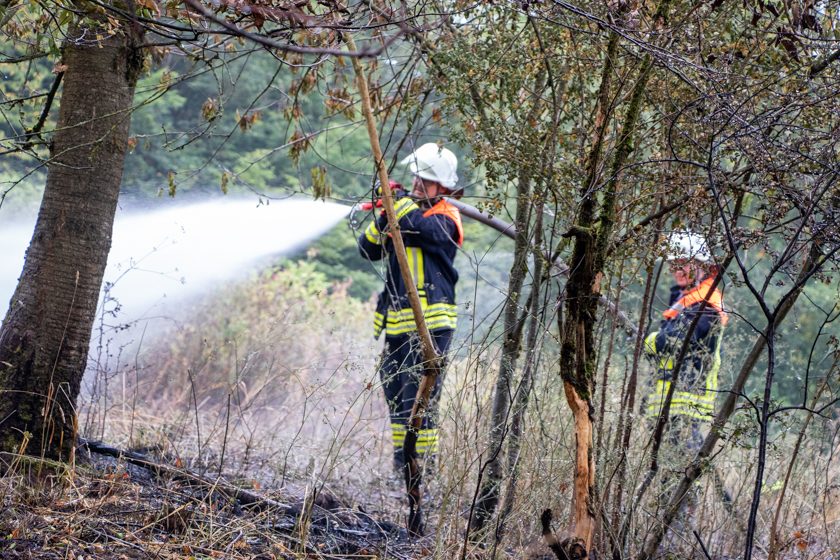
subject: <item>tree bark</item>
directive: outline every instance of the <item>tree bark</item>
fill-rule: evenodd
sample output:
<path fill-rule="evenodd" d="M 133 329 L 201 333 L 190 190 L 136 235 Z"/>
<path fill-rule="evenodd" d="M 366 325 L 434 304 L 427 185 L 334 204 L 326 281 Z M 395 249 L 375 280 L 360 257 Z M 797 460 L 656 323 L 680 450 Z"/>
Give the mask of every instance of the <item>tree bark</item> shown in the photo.
<path fill-rule="evenodd" d="M 91 333 L 101 285 L 111 243 L 112 228 L 126 152 L 134 87 L 142 61 L 135 46 L 139 37 L 129 23 L 109 37 L 104 29 L 90 26 L 71 30 L 64 47 L 63 62 L 66 66 L 57 127 L 52 139 L 46 186 L 32 240 L 27 251 L 24 267 L 0 332 L 0 451 L 23 451 L 61 460 L 72 459 L 77 426 L 75 406 L 87 360 Z"/>
<path fill-rule="evenodd" d="M 598 163 L 605 134 L 607 103 L 609 99 L 611 64 L 610 56 L 614 49 L 613 36 L 609 46 L 599 93 L 599 110 L 596 116 L 596 135 L 588 164 L 586 189 L 582 194 L 581 212 L 576 225 L 567 235 L 576 237 L 567 290 L 566 304 L 568 316 L 561 349 L 561 371 L 566 397 L 574 416 L 576 440 L 576 463 L 573 518 L 575 535 L 590 552 L 596 524 L 594 496 L 595 465 L 592 451 L 593 415 L 592 393 L 595 388 L 596 349 L 594 335 L 601 281 L 616 219 L 615 211 L 617 196 L 620 190 L 622 169 L 630 156 L 637 121 L 641 110 L 642 100 L 652 68 L 652 58 L 647 54 L 642 62 L 617 142 L 608 177 L 603 190 L 598 218 L 595 220 L 596 188 L 598 175 Z M 670 0 L 663 0 L 655 15 L 654 21 L 667 18 Z"/>
<path fill-rule="evenodd" d="M 470 513 L 470 538 L 478 540 L 488 521 L 494 514 L 498 504 L 504 471 L 502 451 L 508 428 L 513 382 L 522 342 L 522 324 L 519 320 L 521 293 L 527 271 L 527 262 L 532 234 L 529 225 L 533 209 L 531 188 L 536 170 L 529 167 L 521 167 L 517 179 L 517 211 L 513 237 L 515 241 L 514 258 L 509 279 L 507 297 L 504 308 L 504 339 L 499 371 L 495 386 L 488 447 L 489 455 L 480 474 L 475 503 Z M 538 94 L 546 87 L 545 76 L 539 75 L 536 81 L 531 99 L 531 107 L 523 122 L 527 123 L 537 119 L 544 105 Z M 543 160 L 550 149 L 546 146 L 542 152 Z"/>
<path fill-rule="evenodd" d="M 507 477 L 505 495 L 494 536 L 494 550 L 501 542 L 505 523 L 512 510 L 516 496 L 516 488 L 518 480 L 520 453 L 526 415 L 539 360 L 540 334 L 547 306 L 541 306 L 540 299 L 544 281 L 548 281 L 543 268 L 545 259 L 542 250 L 543 240 L 542 236 L 544 208 L 544 197 L 541 191 L 537 196 L 535 211 L 536 219 L 534 226 L 535 235 L 532 252 L 534 261 L 533 270 L 533 283 L 526 311 L 529 323 L 526 341 L 526 353 L 522 375 L 512 399 L 510 429 L 507 452 Z"/>
<path fill-rule="evenodd" d="M 596 283 L 593 226 L 597 196 L 594 190 L 599 175 L 600 163 L 608 125 L 614 59 L 618 44 L 618 36 L 612 33 L 609 41 L 602 71 L 594 127 L 593 143 L 586 162 L 586 178 L 581 193 L 581 208 L 575 227 L 567 235 L 576 237 L 566 289 L 565 300 L 567 314 L 562 334 L 560 369 L 565 394 L 574 418 L 576 458 L 571 523 L 575 537 L 581 540 L 586 550 L 590 551 L 596 520 L 592 497 L 594 493 L 594 463 L 592 455 L 592 421 L 591 392 L 594 388 L 595 353 L 593 331 L 596 318 L 599 287 L 592 285 Z"/>

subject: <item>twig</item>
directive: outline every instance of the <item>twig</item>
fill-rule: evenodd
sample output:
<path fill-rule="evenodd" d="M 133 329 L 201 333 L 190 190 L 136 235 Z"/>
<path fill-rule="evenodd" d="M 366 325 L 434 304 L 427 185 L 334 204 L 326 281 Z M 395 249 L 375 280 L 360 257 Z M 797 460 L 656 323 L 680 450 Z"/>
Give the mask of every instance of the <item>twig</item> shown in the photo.
<path fill-rule="evenodd" d="M 419 296 L 408 265 L 406 250 L 402 238 L 391 192 L 389 188 L 382 188 L 382 199 L 391 232 L 391 238 L 401 274 L 417 329 L 424 363 L 424 374 L 417 393 L 408 424 L 408 429 L 403 446 L 406 467 L 405 471 L 409 505 L 408 530 L 412 536 L 420 536 L 424 533 L 421 508 L 421 474 L 416 452 L 416 444 L 423 413 L 428 406 L 431 392 L 439 373 L 439 358 L 424 318 L 424 314 Z M 381 185 L 388 185 L 387 171 L 380 145 L 376 125 L 373 114 L 367 80 L 359 58 L 353 58 L 352 62 L 362 103 L 369 138 Z M 355 50 L 355 43 L 350 33 L 344 33 L 343 37 L 350 50 Z"/>
<path fill-rule="evenodd" d="M 195 380 L 191 368 L 187 368 L 187 372 L 189 377 L 191 392 L 194 404 L 195 419 L 197 436 L 198 458 L 199 464 L 202 464 L 202 444 L 201 439 L 198 406 L 197 398 L 195 388 Z"/>
<path fill-rule="evenodd" d="M 39 136 L 42 129 L 47 119 L 51 109 L 53 101 L 64 76 L 64 71 L 57 73 L 57 74 L 49 91 L 46 96 L 43 108 L 39 119 L 33 127 L 27 131 L 25 135 L 26 140 L 19 149 L 24 150 L 30 148 L 33 144 L 32 137 Z"/>
<path fill-rule="evenodd" d="M 252 33 L 237 26 L 223 18 L 218 17 L 196 0 L 183 0 L 197 13 L 220 26 L 228 33 L 248 39 L 257 44 L 273 49 L 304 54 L 324 54 L 336 56 L 344 56 L 353 58 L 368 57 L 375 58 L 380 54 L 392 43 L 404 33 L 401 31 L 397 32 L 382 45 L 374 49 L 356 50 L 355 45 L 351 47 L 349 51 L 338 48 L 303 47 L 289 43 L 284 43 L 273 40 L 263 35 Z"/>
<path fill-rule="evenodd" d="M 217 492 L 235 501 L 242 506 L 259 511 L 270 510 L 276 510 L 290 516 L 297 516 L 300 512 L 300 508 L 296 506 L 285 504 L 224 482 L 220 479 L 213 480 L 189 471 L 162 464 L 137 453 L 119 449 L 99 441 L 90 441 L 80 437 L 79 445 L 88 451 L 117 458 L 150 471 L 159 477 L 164 475 L 180 481 L 203 486 L 212 492 Z"/>
<path fill-rule="evenodd" d="M 706 548 L 704 544 L 702 539 L 697 530 L 693 530 L 693 534 L 698 542 L 702 551 L 704 555 L 707 560 L 713 560 Z"/>

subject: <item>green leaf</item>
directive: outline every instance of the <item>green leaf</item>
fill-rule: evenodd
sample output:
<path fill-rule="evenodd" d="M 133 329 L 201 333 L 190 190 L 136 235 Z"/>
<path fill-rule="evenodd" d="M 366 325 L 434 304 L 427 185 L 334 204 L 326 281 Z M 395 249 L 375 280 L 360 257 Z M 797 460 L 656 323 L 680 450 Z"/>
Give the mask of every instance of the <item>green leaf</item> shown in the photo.
<path fill-rule="evenodd" d="M 331 188 L 327 179 L 326 167 L 316 166 L 311 169 L 311 175 L 313 183 L 312 187 L 313 189 L 313 196 L 315 200 L 319 199 L 326 200 L 327 197 L 331 195 Z"/>
<path fill-rule="evenodd" d="M 222 173 L 221 180 L 221 190 L 224 195 L 228 194 L 228 184 L 230 176 L 230 174 L 226 171 Z"/>

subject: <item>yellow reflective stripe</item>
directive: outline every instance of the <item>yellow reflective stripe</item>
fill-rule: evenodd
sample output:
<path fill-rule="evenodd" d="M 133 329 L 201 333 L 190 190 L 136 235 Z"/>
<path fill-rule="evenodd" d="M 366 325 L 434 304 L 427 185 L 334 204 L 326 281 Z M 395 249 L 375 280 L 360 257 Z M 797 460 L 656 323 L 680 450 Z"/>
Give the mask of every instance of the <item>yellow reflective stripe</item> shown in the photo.
<path fill-rule="evenodd" d="M 417 446 L 416 447 L 418 454 L 437 453 L 438 449 L 438 429 L 421 429 L 418 434 Z"/>
<path fill-rule="evenodd" d="M 655 342 L 657 337 L 659 333 L 658 331 L 654 331 L 647 336 L 644 341 L 644 348 L 646 353 L 650 355 L 656 355 L 657 353 Z"/>
<path fill-rule="evenodd" d="M 415 258 L 413 250 L 414 248 L 410 247 L 406 247 L 406 256 L 409 272 L 412 278 L 416 278 L 414 270 L 415 265 L 414 264 Z"/>
<path fill-rule="evenodd" d="M 702 393 L 695 393 L 687 391 L 675 391 L 671 402 L 687 401 L 703 403 L 714 403 L 716 395 L 712 392 Z M 670 381 L 658 380 L 652 394 L 654 397 L 653 402 L 663 403 L 667 395 L 670 385 Z"/>
<path fill-rule="evenodd" d="M 422 249 L 416 248 L 417 255 L 416 259 L 417 273 L 415 277 L 415 281 L 417 286 L 420 290 L 424 289 L 425 282 L 424 265 L 424 258 Z"/>
<path fill-rule="evenodd" d="M 441 317 L 431 320 L 426 320 L 427 328 L 431 330 L 448 328 L 453 329 L 457 328 L 457 320 L 449 317 Z"/>
<path fill-rule="evenodd" d="M 425 280 L 423 250 L 417 247 L 406 247 L 406 254 L 410 272 L 415 284 L 421 292 L 423 291 Z"/>
<path fill-rule="evenodd" d="M 371 221 L 365 231 L 365 236 L 368 241 L 374 244 L 379 245 L 381 244 L 380 233 L 376 225 L 376 221 Z"/>
<path fill-rule="evenodd" d="M 391 423 L 392 437 L 394 447 L 402 447 L 407 431 L 406 425 L 397 423 Z"/>
<path fill-rule="evenodd" d="M 457 306 L 446 303 L 438 303 L 430 305 L 425 305 L 426 299 L 422 298 L 421 303 L 428 329 L 442 329 L 444 328 L 455 329 L 457 325 Z M 386 326 L 386 334 L 391 335 L 404 334 L 416 330 L 416 326 L 413 313 L 410 307 L 396 311 L 390 310 L 387 317 Z"/>
<path fill-rule="evenodd" d="M 417 280 L 417 255 L 418 249 L 415 247 L 406 247 L 406 254 L 408 267 L 410 275 L 416 286 Z"/>
<path fill-rule="evenodd" d="M 448 323 L 455 323 L 457 319 L 457 315 L 449 312 L 440 312 L 442 313 L 426 314 L 423 315 L 427 322 L 441 321 Z M 387 324 L 389 328 L 393 327 L 397 327 L 414 324 L 414 317 L 412 316 L 401 319 L 393 318 L 389 316 L 387 320 Z"/>
<path fill-rule="evenodd" d="M 423 429 L 419 430 L 416 445 L 416 450 L 419 455 L 431 453 L 437 453 L 438 449 L 438 428 L 432 428 L 430 429 Z M 406 425 L 397 423 L 391 423 L 393 444 L 395 448 L 401 448 L 404 444 L 405 438 L 408 430 Z"/>
<path fill-rule="evenodd" d="M 437 303 L 428 305 L 426 298 L 421 298 L 421 306 L 425 316 L 434 316 L 444 314 L 451 316 L 457 316 L 457 306 L 449 303 Z M 404 308 L 399 310 L 389 310 L 388 315 L 389 321 L 401 321 L 411 319 L 413 320 L 413 312 L 411 308 Z"/>
<path fill-rule="evenodd" d="M 374 314 L 374 338 L 378 338 L 383 330 L 385 321 L 385 317 L 382 313 L 376 312 Z"/>
<path fill-rule="evenodd" d="M 409 323 L 403 323 L 396 325 L 388 324 L 386 328 L 386 334 L 392 336 L 409 333 L 416 330 L 416 324 L 412 321 Z M 427 326 L 430 330 L 441 329 L 451 329 L 453 330 L 457 328 L 457 321 L 449 318 L 432 321 L 428 321 Z"/>
<path fill-rule="evenodd" d="M 671 401 L 670 414 L 688 416 L 701 419 L 711 419 L 714 411 L 715 393 L 711 392 L 700 394 L 684 391 L 675 391 Z M 661 408 L 665 401 L 670 385 L 670 381 L 657 380 L 655 387 L 650 396 L 646 411 L 649 416 L 659 416 Z"/>
<path fill-rule="evenodd" d="M 394 206 L 395 212 L 398 220 L 402 218 L 409 213 L 419 208 L 413 200 L 407 197 L 405 197 L 397 201 Z"/>
<path fill-rule="evenodd" d="M 422 429 L 418 431 L 418 442 L 425 441 L 430 441 L 436 439 L 438 436 L 438 429 L 433 428 L 431 429 Z"/>
<path fill-rule="evenodd" d="M 457 316 L 457 305 L 446 303 L 438 303 L 427 306 L 425 298 L 421 298 L 421 306 L 425 316 L 433 316 L 442 315 Z M 388 314 L 389 321 L 393 318 L 396 322 L 409 319 L 413 319 L 413 312 L 411 308 L 404 308 L 399 310 L 390 310 Z"/>
<path fill-rule="evenodd" d="M 723 335 L 723 327 L 720 327 L 717 341 L 713 356 L 712 365 L 706 379 L 706 393 L 714 395 L 717 391 L 718 387 L 718 378 L 721 365 L 721 346 Z"/>

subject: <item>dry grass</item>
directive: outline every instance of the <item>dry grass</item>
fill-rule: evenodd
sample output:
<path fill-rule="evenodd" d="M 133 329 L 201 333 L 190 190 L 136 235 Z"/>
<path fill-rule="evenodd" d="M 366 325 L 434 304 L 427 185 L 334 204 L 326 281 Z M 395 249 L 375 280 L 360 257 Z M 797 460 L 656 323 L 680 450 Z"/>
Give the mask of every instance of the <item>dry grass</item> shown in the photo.
<path fill-rule="evenodd" d="M 498 367 L 497 343 L 462 348 L 448 369 L 440 404 L 442 438 L 437 470 L 425 480 L 428 537 L 415 549 L 404 539 L 405 498 L 401 479 L 392 469 L 387 413 L 374 366 L 379 351 L 369 336 L 371 310 L 312 278 L 310 270 L 277 273 L 228 291 L 221 299 L 193 309 L 194 319 L 181 329 L 150 335 L 141 351 L 101 369 L 94 375 L 81 417 L 85 436 L 143 452 L 211 479 L 218 477 L 299 508 L 294 516 L 244 510 L 208 491 L 175 480 L 159 479 L 133 466 L 100 456 L 69 471 L 20 460 L 0 483 L 0 496 L 5 513 L 0 519 L 1 555 L 8 557 L 213 557 L 236 558 L 426 557 L 431 558 L 535 558 L 546 551 L 539 538 L 539 512 L 551 507 L 561 539 L 569 512 L 574 450 L 570 419 L 550 357 L 546 357 L 536 381 L 523 438 L 516 495 L 499 544 L 490 535 L 480 547 L 465 541 L 466 526 L 479 477 L 488 458 L 487 431 L 492 387 Z M 780 533 L 783 560 L 836 560 L 840 554 L 840 463 L 835 459 L 840 446 L 837 422 L 821 419 L 810 428 L 782 507 Z M 692 531 L 696 530 L 714 559 L 739 557 L 754 475 L 752 441 L 747 415 L 740 414 L 741 430 L 732 433 L 713 463 L 734 502 L 729 511 L 712 476 L 701 479 L 688 519 L 672 529 L 667 549 L 677 558 L 703 557 Z M 797 429 L 793 419 L 789 429 L 774 432 L 760 514 L 756 557 L 766 558 L 770 526 Z M 659 497 L 675 482 L 689 458 L 677 448 L 665 446 L 660 476 L 634 516 L 627 548 L 631 558 L 656 519 Z M 599 463 L 599 488 L 612 478 L 618 459 L 614 439 L 619 396 L 609 393 Z M 649 461 L 648 428 L 638 420 L 629 454 L 624 504 L 639 485 Z M 311 500 L 316 496 L 336 498 L 318 505 Z"/>
<path fill-rule="evenodd" d="M 403 532 L 393 524 L 376 522 L 371 516 L 347 506 L 334 497 L 312 501 L 290 492 L 265 492 L 275 500 L 295 504 L 296 515 L 271 510 L 259 511 L 245 510 L 207 485 L 189 484 L 175 479 L 155 478 L 146 470 L 115 459 L 94 455 L 81 459 L 74 469 L 28 458 L 16 460 L 0 483 L 4 514 L 0 520 L 0 532 L 4 537 L 0 553 L 3 558 L 256 558 L 380 558 L 391 548 L 393 557 L 410 557 L 418 549 L 406 544 Z"/>

